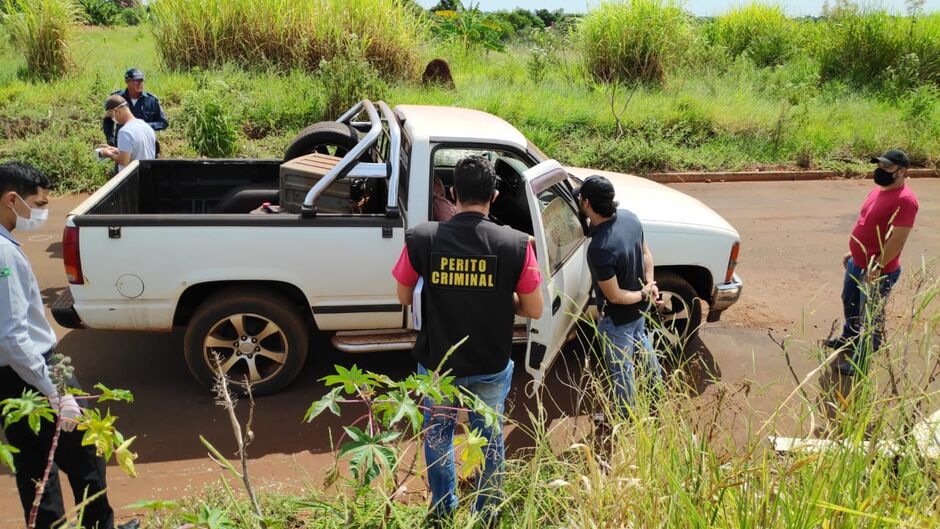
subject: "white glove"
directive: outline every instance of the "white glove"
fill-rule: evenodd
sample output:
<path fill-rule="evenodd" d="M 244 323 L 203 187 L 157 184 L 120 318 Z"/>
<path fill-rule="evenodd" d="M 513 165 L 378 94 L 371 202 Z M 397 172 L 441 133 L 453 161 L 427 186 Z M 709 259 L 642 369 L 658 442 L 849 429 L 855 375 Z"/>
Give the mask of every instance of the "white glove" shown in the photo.
<path fill-rule="evenodd" d="M 77 424 L 76 420 L 83 414 L 80 407 L 73 395 L 67 394 L 63 396 L 57 396 L 49 398 L 51 406 L 58 412 L 61 417 L 60 425 L 60 429 L 66 432 L 70 432 L 74 430 Z"/>

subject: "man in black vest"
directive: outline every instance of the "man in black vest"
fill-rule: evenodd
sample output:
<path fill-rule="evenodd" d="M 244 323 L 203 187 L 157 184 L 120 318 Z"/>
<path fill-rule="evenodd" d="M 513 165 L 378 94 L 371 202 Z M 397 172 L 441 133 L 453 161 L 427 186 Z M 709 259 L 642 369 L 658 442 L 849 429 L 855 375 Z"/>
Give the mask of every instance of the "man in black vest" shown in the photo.
<path fill-rule="evenodd" d="M 650 310 L 652 303 L 658 301 L 658 289 L 654 280 L 653 257 L 645 241 L 642 224 L 636 215 L 625 209 L 617 209 L 614 186 L 607 178 L 600 176 L 589 176 L 575 193 L 582 211 L 588 218 L 591 229 L 591 241 L 588 248 L 587 260 L 594 280 L 598 309 L 602 317 L 598 324 L 598 331 L 603 343 L 605 359 L 622 412 L 627 417 L 635 402 L 635 382 L 634 369 L 637 353 L 641 356 L 651 379 L 657 382 L 662 380 L 662 371 L 645 326 L 644 311 Z"/>
<path fill-rule="evenodd" d="M 543 303 L 540 287 L 541 273 L 527 234 L 493 223 L 487 218 L 491 204 L 497 197 L 495 172 L 491 163 L 483 157 L 471 156 L 457 163 L 454 173 L 454 188 L 457 200 L 457 213 L 450 221 L 424 223 L 407 232 L 405 247 L 392 273 L 398 282 L 398 296 L 402 304 L 414 304 L 415 326 L 419 333 L 413 352 L 420 373 L 435 371 L 457 377 L 454 383 L 470 391 L 499 413 L 504 412 L 504 402 L 510 388 L 513 368 L 510 356 L 515 315 L 531 318 L 541 318 Z M 435 403 L 429 399 L 425 401 L 425 454 L 432 497 L 432 517 L 447 518 L 457 506 L 454 454 L 452 443 L 457 413 L 451 408 L 434 407 L 451 403 Z M 477 485 L 478 495 L 473 508 L 492 521 L 499 501 L 504 451 L 501 423 L 487 428 L 479 414 L 469 413 L 471 428 L 479 430 L 487 439 L 484 467 Z M 444 358 L 448 350 L 465 337 L 469 337 L 449 358 Z"/>

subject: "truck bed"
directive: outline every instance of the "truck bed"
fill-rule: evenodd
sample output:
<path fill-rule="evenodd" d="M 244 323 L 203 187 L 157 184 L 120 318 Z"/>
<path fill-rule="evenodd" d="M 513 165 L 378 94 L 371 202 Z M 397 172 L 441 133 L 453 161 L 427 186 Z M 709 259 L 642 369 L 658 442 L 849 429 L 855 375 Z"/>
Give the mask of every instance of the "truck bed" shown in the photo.
<path fill-rule="evenodd" d="M 247 213 L 267 202 L 278 203 L 279 168 L 282 161 L 277 159 L 170 160 L 144 160 L 85 213 L 92 215 L 203 214 L 232 214 Z"/>

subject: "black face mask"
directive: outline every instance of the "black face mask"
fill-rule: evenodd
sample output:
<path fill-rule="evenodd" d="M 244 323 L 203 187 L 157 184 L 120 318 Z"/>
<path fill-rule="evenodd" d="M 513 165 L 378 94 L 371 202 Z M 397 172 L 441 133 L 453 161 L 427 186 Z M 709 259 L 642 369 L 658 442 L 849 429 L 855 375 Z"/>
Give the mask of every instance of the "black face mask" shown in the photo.
<path fill-rule="evenodd" d="M 897 170 L 893 173 L 886 170 L 880 167 L 877 167 L 874 172 L 874 183 L 880 186 L 888 186 L 894 183 Z"/>

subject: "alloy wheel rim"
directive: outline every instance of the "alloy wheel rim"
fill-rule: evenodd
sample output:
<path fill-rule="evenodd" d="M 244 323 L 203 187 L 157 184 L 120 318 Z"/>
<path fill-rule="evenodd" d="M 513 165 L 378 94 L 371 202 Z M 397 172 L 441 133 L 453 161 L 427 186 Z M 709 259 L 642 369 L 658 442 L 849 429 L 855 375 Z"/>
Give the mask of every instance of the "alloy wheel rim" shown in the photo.
<path fill-rule="evenodd" d="M 285 366 L 289 350 L 287 338 L 282 328 L 269 318 L 254 313 L 237 313 L 221 319 L 212 326 L 204 339 L 203 348 L 204 361 L 215 370 L 216 354 L 223 374 L 234 384 L 244 385 L 246 378 L 252 385 L 265 382 L 277 375 Z"/>

